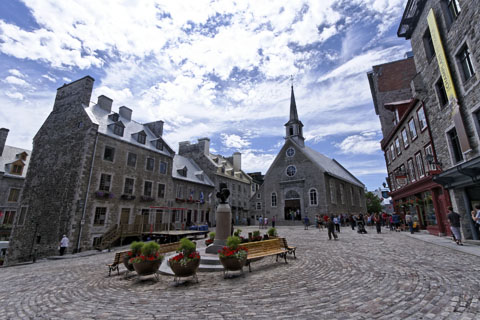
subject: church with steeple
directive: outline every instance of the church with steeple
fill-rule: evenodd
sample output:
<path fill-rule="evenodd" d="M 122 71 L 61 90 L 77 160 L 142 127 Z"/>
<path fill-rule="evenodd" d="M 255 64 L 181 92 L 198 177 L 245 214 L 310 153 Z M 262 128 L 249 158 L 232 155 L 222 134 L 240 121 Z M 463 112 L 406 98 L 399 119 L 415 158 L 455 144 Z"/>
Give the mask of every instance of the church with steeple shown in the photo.
<path fill-rule="evenodd" d="M 285 125 L 285 142 L 264 177 L 264 182 L 250 200 L 250 212 L 256 219 L 260 216 L 269 218 L 269 222 L 274 216 L 277 222 L 287 223 L 295 219 L 303 221 L 304 217 L 308 216 L 312 224 L 316 215 L 362 214 L 366 213 L 366 206 L 364 184 L 334 159 L 333 160 L 305 145 L 305 139 L 303 135 L 303 123 L 299 120 L 293 87 L 292 85 L 291 92 L 289 121 Z"/>

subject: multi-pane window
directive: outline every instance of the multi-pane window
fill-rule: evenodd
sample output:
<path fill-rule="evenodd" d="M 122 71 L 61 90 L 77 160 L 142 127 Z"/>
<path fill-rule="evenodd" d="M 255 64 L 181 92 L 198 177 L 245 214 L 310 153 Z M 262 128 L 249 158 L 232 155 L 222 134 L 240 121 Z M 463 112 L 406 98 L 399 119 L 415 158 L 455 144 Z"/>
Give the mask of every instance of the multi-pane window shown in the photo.
<path fill-rule="evenodd" d="M 451 22 L 452 22 L 457 19 L 458 16 L 461 10 L 460 7 L 458 0 L 447 0 L 448 15 Z"/>
<path fill-rule="evenodd" d="M 105 207 L 96 207 L 95 212 L 94 221 L 94 225 L 105 225 L 106 215 L 107 208 Z"/>
<path fill-rule="evenodd" d="M 340 184 L 340 200 L 341 204 L 344 204 L 345 202 L 344 185 L 343 184 Z"/>
<path fill-rule="evenodd" d="M 448 99 L 447 94 L 445 90 L 444 84 L 442 79 L 440 79 L 436 84 L 435 86 L 439 103 L 441 107 L 443 107 L 448 104 Z"/>
<path fill-rule="evenodd" d="M 257 202 L 256 205 L 256 210 L 261 210 L 262 206 L 261 207 L 261 202 Z"/>
<path fill-rule="evenodd" d="M 390 156 L 389 150 L 387 148 L 387 151 L 385 153 L 385 158 L 388 164 L 390 164 L 391 161 Z"/>
<path fill-rule="evenodd" d="M 113 127 L 113 131 L 115 135 L 122 136 L 123 136 L 124 132 L 124 128 L 120 125 L 116 124 Z"/>
<path fill-rule="evenodd" d="M 272 192 L 271 197 L 271 205 L 272 207 L 276 207 L 277 205 L 277 194 L 274 192 Z"/>
<path fill-rule="evenodd" d="M 153 171 L 154 169 L 154 159 L 149 157 L 147 157 L 146 160 L 146 170 L 149 171 Z"/>
<path fill-rule="evenodd" d="M 140 132 L 139 134 L 138 132 L 137 140 L 139 143 L 144 144 L 145 144 L 146 140 L 146 134 L 142 132 Z"/>
<path fill-rule="evenodd" d="M 351 201 L 352 207 L 354 204 L 354 192 L 353 187 L 350 187 L 350 191 Z"/>
<path fill-rule="evenodd" d="M 129 151 L 127 158 L 127 165 L 131 167 L 135 167 L 136 166 L 137 156 L 135 153 L 130 153 Z"/>
<path fill-rule="evenodd" d="M 336 195 L 335 186 L 335 182 L 334 180 L 330 180 L 329 184 L 330 188 L 330 197 L 331 203 L 336 203 Z"/>
<path fill-rule="evenodd" d="M 165 184 L 158 184 L 158 198 L 165 198 Z"/>
<path fill-rule="evenodd" d="M 431 155 L 433 159 L 433 149 L 431 144 L 430 144 L 425 147 L 425 155 Z M 428 163 L 428 161 L 427 160 L 428 165 L 428 169 L 432 171 L 432 170 L 436 170 L 436 168 L 435 164 Z"/>
<path fill-rule="evenodd" d="M 471 57 L 469 49 L 466 45 L 464 47 L 457 56 L 458 59 L 460 63 L 464 81 L 468 80 L 469 79 L 475 74 Z"/>
<path fill-rule="evenodd" d="M 395 160 L 396 156 L 394 150 L 394 146 L 393 143 L 390 147 L 390 152 L 392 159 L 392 161 Z"/>
<path fill-rule="evenodd" d="M 317 193 L 316 189 L 311 189 L 309 192 L 310 200 L 310 204 L 311 206 L 315 206 L 318 205 L 317 194 Z"/>
<path fill-rule="evenodd" d="M 414 120 L 413 118 L 409 120 L 408 124 L 411 137 L 412 141 L 413 140 L 417 137 L 417 134 Z"/>
<path fill-rule="evenodd" d="M 182 199 L 183 197 L 183 190 L 182 186 L 178 185 L 177 184 L 177 189 L 176 196 L 177 198 Z"/>
<path fill-rule="evenodd" d="M 291 177 L 295 175 L 296 173 L 296 167 L 292 165 L 291 165 L 287 167 L 286 172 L 287 176 Z"/>
<path fill-rule="evenodd" d="M 114 160 L 115 149 L 113 147 L 105 146 L 104 155 L 104 160 L 111 161 L 113 162 Z"/>
<path fill-rule="evenodd" d="M 394 177 L 393 173 L 390 173 L 389 176 L 390 184 L 390 188 L 391 186 L 392 191 L 396 190 L 395 180 Z"/>
<path fill-rule="evenodd" d="M 399 139 L 397 136 L 395 139 L 395 146 L 397 154 L 398 155 L 402 154 L 401 153 L 401 151 Z"/>
<path fill-rule="evenodd" d="M 11 188 L 9 193 L 8 200 L 6 201 L 11 202 L 17 202 L 19 197 L 20 191 L 20 189 L 15 188 Z"/>
<path fill-rule="evenodd" d="M 416 175 L 413 161 L 412 159 L 408 159 L 407 162 L 408 169 L 408 173 L 410 181 L 411 182 L 415 182 L 416 180 Z"/>
<path fill-rule="evenodd" d="M 22 205 L 19 218 L 17 222 L 17 225 L 24 225 L 25 220 L 28 208 L 29 207 L 23 206 Z"/>
<path fill-rule="evenodd" d="M 101 174 L 100 181 L 99 190 L 102 191 L 110 191 L 111 181 L 112 176 L 108 174 Z"/>
<path fill-rule="evenodd" d="M 455 128 L 451 129 L 447 134 L 450 141 L 450 145 L 454 162 L 455 163 L 459 163 L 457 162 L 463 161 L 463 155 L 457 133 Z"/>
<path fill-rule="evenodd" d="M 422 131 L 427 128 L 427 123 L 425 115 L 424 109 L 422 106 L 417 112 L 418 121 L 420 126 L 421 131 Z"/>
<path fill-rule="evenodd" d="M 419 153 L 415 154 L 416 165 L 419 178 L 420 178 L 424 177 L 425 173 L 424 171 L 424 167 L 422 159 L 421 152 L 417 152 Z"/>
<path fill-rule="evenodd" d="M 257 193 L 257 199 L 261 199 L 261 194 L 259 193 Z"/>
<path fill-rule="evenodd" d="M 159 172 L 162 174 L 166 174 L 167 172 L 167 162 L 161 161 L 160 164 L 159 168 Z"/>
<path fill-rule="evenodd" d="M 403 143 L 405 148 L 407 148 L 409 144 L 407 135 L 407 131 L 404 127 L 401 132 Z"/>
<path fill-rule="evenodd" d="M 144 184 L 144 191 L 143 195 L 146 196 L 151 197 L 152 195 L 153 183 L 150 181 L 145 181 Z"/>
<path fill-rule="evenodd" d="M 125 178 L 124 193 L 125 194 L 133 194 L 134 184 L 134 179 L 130 178 Z"/>
<path fill-rule="evenodd" d="M 163 143 L 159 138 L 156 142 L 156 149 L 161 150 L 163 150 Z"/>
<path fill-rule="evenodd" d="M 427 29 L 423 37 L 423 41 L 426 57 L 429 62 L 433 57 L 435 54 L 435 52 L 431 35 L 430 31 L 427 27 Z"/>
<path fill-rule="evenodd" d="M 19 165 L 13 165 L 11 174 L 21 175 L 23 170 L 23 166 Z"/>
<path fill-rule="evenodd" d="M 13 225 L 15 217 L 16 211 L 14 210 L 7 210 L 4 212 L 4 216 L 2 224 L 7 225 Z M 1 218 L 0 220 L 1 222 Z"/>

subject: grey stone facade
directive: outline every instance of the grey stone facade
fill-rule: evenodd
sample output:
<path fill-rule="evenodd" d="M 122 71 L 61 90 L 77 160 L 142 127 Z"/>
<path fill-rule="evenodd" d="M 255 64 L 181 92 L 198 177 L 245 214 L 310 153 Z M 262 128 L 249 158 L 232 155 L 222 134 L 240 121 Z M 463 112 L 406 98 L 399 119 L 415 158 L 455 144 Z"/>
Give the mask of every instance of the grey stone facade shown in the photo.
<path fill-rule="evenodd" d="M 437 162 L 441 164 L 443 172 L 438 174 L 433 180 L 443 185 L 448 189 L 454 209 L 463 215 L 462 224 L 463 233 L 466 238 L 478 238 L 473 229 L 470 214 L 471 207 L 480 202 L 480 188 L 475 177 L 480 176 L 479 155 L 479 146 L 480 130 L 478 113 L 480 109 L 480 37 L 478 26 L 480 22 L 480 8 L 476 1 L 450 1 L 450 8 L 447 1 L 418 1 L 413 7 L 413 1 L 408 1 L 404 16 L 399 29 L 399 35 L 411 40 L 416 68 L 423 81 L 424 89 L 419 96 L 424 101 L 426 112 L 429 118 L 431 135 L 435 149 Z M 450 71 L 458 102 L 451 99 L 446 101 L 438 84 L 444 84 L 439 68 L 439 61 L 435 47 L 432 53 L 427 40 L 435 31 L 430 29 L 427 19 L 428 13 L 433 10 L 446 58 L 446 63 Z M 455 142 L 453 128 L 457 134 L 459 142 L 468 142 L 469 148 L 464 148 L 455 155 Z M 465 54 L 468 47 L 468 58 L 473 74 L 467 77 L 464 66 Z M 459 111 L 458 122 L 454 121 L 457 107 Z M 461 134 L 464 127 L 465 135 Z"/>
<path fill-rule="evenodd" d="M 11 231 L 15 221 L 19 221 L 22 225 L 28 208 L 19 206 L 20 200 L 24 185 L 26 174 L 28 169 L 31 151 L 6 145 L 9 130 L 5 128 L 0 128 L 0 241 L 8 241 L 10 237 Z"/>
<path fill-rule="evenodd" d="M 298 117 L 294 95 L 292 86 L 290 112 L 290 120 L 285 124 L 286 130 L 286 138 L 285 143 L 265 175 L 263 184 L 250 200 L 250 207 L 256 218 L 260 216 L 267 217 L 270 221 L 274 216 L 278 222 L 283 224 L 292 219 L 292 214 L 298 219 L 302 219 L 307 215 L 312 223 L 315 215 L 322 215 L 357 214 L 366 212 L 364 185 L 336 161 L 328 158 L 305 145 L 302 130 L 303 125 Z"/>
<path fill-rule="evenodd" d="M 229 203 L 232 210 L 232 216 L 236 221 L 241 222 L 245 221 L 249 216 L 249 202 L 251 194 L 251 184 L 252 180 L 241 168 L 241 154 L 237 152 L 230 157 L 225 157 L 221 155 L 210 154 L 210 139 L 206 138 L 200 138 L 198 142 L 193 144 L 187 141 L 179 143 L 179 155 L 185 156 L 193 159 L 208 176 L 213 182 L 215 186 L 215 190 L 208 200 L 215 204 L 217 200 L 215 195 L 219 190 L 219 183 L 225 183 L 230 191 Z M 215 213 L 209 216 L 211 225 L 215 225 Z"/>

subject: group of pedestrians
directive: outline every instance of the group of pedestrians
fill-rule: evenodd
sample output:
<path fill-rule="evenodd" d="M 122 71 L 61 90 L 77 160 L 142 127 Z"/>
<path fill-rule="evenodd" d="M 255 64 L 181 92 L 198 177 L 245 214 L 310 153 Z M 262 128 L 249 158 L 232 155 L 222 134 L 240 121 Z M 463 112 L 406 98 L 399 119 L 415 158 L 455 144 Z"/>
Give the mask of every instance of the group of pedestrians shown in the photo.
<path fill-rule="evenodd" d="M 261 216 L 258 218 L 259 224 L 259 229 L 267 229 L 268 227 L 269 220 L 268 217 L 265 217 Z M 271 226 L 274 227 L 275 227 L 276 221 L 276 216 L 273 216 L 271 220 Z"/>

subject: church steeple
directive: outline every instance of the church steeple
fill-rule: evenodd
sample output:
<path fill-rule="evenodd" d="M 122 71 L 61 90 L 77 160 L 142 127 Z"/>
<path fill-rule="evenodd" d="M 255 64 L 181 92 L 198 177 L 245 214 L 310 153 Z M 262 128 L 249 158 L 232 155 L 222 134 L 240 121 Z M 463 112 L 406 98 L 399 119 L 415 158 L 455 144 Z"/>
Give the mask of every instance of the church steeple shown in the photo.
<path fill-rule="evenodd" d="M 294 93 L 293 85 L 292 83 L 291 90 L 290 113 L 290 117 L 289 121 L 285 124 L 286 130 L 286 139 L 290 138 L 292 140 L 297 143 L 300 147 L 304 147 L 304 143 L 303 130 L 302 131 L 303 126 L 302 122 L 298 119 L 298 115 L 296 105 Z"/>

